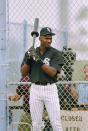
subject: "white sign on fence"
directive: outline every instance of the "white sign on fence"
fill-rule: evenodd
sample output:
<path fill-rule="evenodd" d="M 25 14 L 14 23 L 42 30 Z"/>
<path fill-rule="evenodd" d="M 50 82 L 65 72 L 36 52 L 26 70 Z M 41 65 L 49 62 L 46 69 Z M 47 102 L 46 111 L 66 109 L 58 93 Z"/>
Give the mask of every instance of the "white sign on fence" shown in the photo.
<path fill-rule="evenodd" d="M 62 121 L 63 131 L 88 131 L 88 111 L 69 111 L 61 110 L 61 119 Z"/>

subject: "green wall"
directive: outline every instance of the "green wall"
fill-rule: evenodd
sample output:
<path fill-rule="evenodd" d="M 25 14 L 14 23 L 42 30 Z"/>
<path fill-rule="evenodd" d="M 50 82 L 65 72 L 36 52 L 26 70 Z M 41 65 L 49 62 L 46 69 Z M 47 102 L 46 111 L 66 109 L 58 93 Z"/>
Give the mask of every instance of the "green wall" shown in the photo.
<path fill-rule="evenodd" d="M 75 81 L 83 81 L 84 80 L 83 75 L 83 69 L 85 64 L 88 64 L 88 61 L 76 61 L 73 67 L 74 69 L 73 76 L 72 80 Z"/>

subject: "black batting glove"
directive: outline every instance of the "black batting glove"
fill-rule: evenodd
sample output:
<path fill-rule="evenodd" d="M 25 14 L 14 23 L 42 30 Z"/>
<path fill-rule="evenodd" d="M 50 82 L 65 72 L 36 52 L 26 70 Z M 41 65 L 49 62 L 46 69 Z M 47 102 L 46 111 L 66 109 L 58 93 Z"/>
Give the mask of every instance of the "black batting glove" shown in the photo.
<path fill-rule="evenodd" d="M 29 48 L 25 55 L 26 56 L 25 63 L 29 65 L 31 64 L 33 60 L 32 55 L 32 53 L 33 55 L 35 51 L 36 51 L 34 47 L 32 46 L 33 47 Z"/>
<path fill-rule="evenodd" d="M 27 51 L 27 55 L 29 59 L 32 58 L 34 59 L 32 60 L 36 60 L 40 58 L 39 57 L 36 52 L 36 50 L 33 46 Z"/>
<path fill-rule="evenodd" d="M 30 56 L 31 58 L 36 52 L 36 50 L 33 46 L 30 48 L 29 49 L 27 52 L 27 56 L 30 60 Z"/>
<path fill-rule="evenodd" d="M 37 55 L 36 50 L 33 46 L 27 51 L 27 52 L 28 59 L 32 60 L 31 59 L 35 61 L 41 66 L 44 64 L 41 58 Z M 28 63 L 30 64 L 29 60 Z"/>

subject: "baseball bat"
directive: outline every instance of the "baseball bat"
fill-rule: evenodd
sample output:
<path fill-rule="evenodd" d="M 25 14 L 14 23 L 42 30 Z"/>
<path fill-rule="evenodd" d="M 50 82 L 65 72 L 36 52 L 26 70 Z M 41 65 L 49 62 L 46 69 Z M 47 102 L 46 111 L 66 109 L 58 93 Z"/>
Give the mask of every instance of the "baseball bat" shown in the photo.
<path fill-rule="evenodd" d="M 31 33 L 31 34 L 33 38 L 33 48 L 35 44 L 35 38 L 39 36 L 38 29 L 39 22 L 39 18 L 35 18 L 34 24 L 34 28 L 32 32 Z"/>

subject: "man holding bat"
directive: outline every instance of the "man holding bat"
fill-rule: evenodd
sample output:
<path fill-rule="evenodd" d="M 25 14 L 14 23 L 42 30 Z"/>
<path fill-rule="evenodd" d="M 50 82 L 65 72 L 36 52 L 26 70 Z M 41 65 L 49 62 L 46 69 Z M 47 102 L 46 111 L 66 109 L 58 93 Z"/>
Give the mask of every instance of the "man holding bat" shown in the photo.
<path fill-rule="evenodd" d="M 55 34 L 54 32 L 53 34 L 51 28 L 47 27 L 45 27 L 41 29 L 39 39 L 40 43 L 40 47 L 37 47 L 35 50 L 33 47 L 29 49 L 26 55 L 27 58 L 24 63 L 26 63 L 22 66 L 21 71 L 22 77 L 25 77 L 28 72 L 30 71 L 30 80 L 32 83 L 30 89 L 30 107 L 31 115 L 32 119 L 33 131 L 41 131 L 42 119 L 42 115 L 44 106 L 44 104 L 48 113 L 53 130 L 54 131 L 62 131 L 62 127 L 60 117 L 60 107 L 59 100 L 57 92 L 57 88 L 55 83 L 57 80 L 57 73 L 60 73 L 61 68 L 63 64 L 63 61 L 62 52 L 59 51 L 52 47 L 51 46 L 52 40 L 52 36 L 56 35 Z"/>

